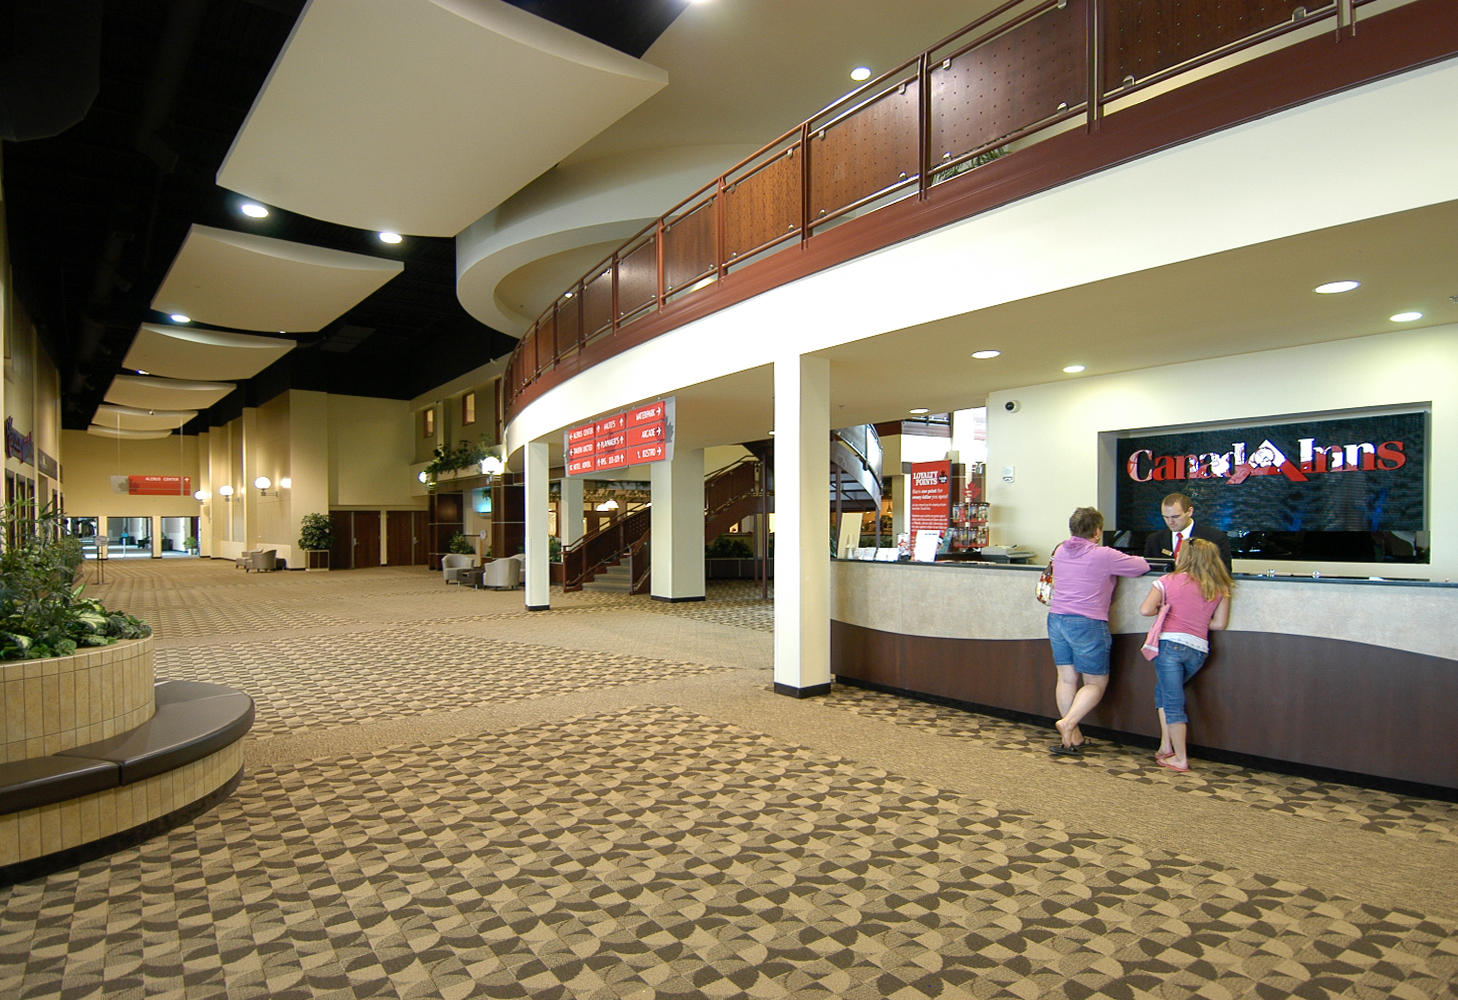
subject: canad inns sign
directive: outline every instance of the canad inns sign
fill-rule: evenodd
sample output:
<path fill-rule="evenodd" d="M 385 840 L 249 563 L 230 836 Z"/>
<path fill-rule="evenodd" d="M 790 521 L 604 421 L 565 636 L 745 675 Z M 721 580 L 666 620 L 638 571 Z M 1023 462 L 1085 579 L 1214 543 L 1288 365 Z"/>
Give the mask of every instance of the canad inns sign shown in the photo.
<path fill-rule="evenodd" d="M 1213 429 L 1120 439 L 1117 498 L 1119 526 L 1129 528 L 1158 527 L 1159 499 L 1171 491 L 1190 494 L 1205 521 L 1226 530 L 1281 531 L 1424 530 L 1425 524 L 1425 460 L 1426 414 L 1420 412 L 1229 429 Z"/>

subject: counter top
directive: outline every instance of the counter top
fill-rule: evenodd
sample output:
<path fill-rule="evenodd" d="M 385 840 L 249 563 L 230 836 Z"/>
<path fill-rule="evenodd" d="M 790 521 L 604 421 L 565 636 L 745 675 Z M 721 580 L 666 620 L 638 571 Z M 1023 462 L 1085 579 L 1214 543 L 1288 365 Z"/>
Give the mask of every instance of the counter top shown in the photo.
<path fill-rule="evenodd" d="M 1238 582 L 1244 582 L 1328 584 L 1431 588 L 1458 588 L 1457 582 L 1385 577 L 1317 576 L 1306 574 L 1234 573 L 1233 577 Z M 847 560 L 831 557 L 833 562 L 887 566 L 934 568 L 939 569 L 1013 571 L 1041 573 L 1046 567 L 1046 563 L 1023 565 L 989 562 L 961 561 L 915 562 L 907 560 L 893 563 L 867 560 Z M 1162 576 L 1163 572 L 1153 570 L 1145 576 Z"/>

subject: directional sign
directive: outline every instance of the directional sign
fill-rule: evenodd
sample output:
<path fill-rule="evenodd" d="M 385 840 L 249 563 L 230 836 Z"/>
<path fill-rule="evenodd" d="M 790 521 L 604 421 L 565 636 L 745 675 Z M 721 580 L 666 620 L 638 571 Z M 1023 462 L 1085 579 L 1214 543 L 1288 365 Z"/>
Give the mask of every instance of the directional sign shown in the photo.
<path fill-rule="evenodd" d="M 568 476 L 607 471 L 672 459 L 675 400 L 671 397 L 601 418 L 569 429 L 564 435 L 564 451 Z"/>

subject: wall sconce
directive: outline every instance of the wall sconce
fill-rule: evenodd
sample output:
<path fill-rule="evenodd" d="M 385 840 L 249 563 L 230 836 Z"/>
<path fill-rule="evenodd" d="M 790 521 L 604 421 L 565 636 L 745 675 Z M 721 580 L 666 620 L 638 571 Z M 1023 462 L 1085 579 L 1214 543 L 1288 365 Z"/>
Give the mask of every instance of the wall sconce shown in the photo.
<path fill-rule="evenodd" d="M 616 500 L 610 499 L 596 505 L 595 510 L 599 512 L 608 512 L 620 509 Z"/>
<path fill-rule="evenodd" d="M 429 477 L 427 473 L 422 470 L 418 475 L 418 481 L 423 484 L 429 483 Z"/>
<path fill-rule="evenodd" d="M 226 484 L 219 487 L 218 494 L 223 497 L 225 502 L 232 502 L 235 490 L 231 486 Z"/>
<path fill-rule="evenodd" d="M 287 490 L 291 489 L 292 483 L 291 478 L 287 477 L 282 477 L 279 482 L 280 489 Z"/>
<path fill-rule="evenodd" d="M 210 499 L 210 495 L 207 491 L 199 489 L 193 495 L 195 500 L 206 503 Z"/>
<path fill-rule="evenodd" d="M 505 468 L 505 464 L 502 459 L 493 455 L 488 455 L 480 461 L 480 470 L 483 475 L 493 476 L 501 474 Z"/>
<path fill-rule="evenodd" d="M 254 486 L 259 490 L 261 496 L 278 496 L 279 492 L 276 490 L 270 491 L 273 482 L 266 476 L 260 476 L 254 480 Z"/>

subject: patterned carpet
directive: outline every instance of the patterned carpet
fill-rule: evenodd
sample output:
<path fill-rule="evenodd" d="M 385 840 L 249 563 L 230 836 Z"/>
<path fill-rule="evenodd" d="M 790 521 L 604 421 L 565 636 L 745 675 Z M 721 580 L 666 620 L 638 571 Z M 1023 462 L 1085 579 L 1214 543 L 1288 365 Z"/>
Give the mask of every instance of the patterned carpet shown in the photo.
<path fill-rule="evenodd" d="M 1399 864 L 1407 851 L 1458 862 L 1453 806 L 1203 764 L 1196 782 L 1145 773 L 1140 753 L 1107 743 L 1080 762 L 1049 760 L 1047 731 L 848 688 L 806 703 L 767 694 L 768 675 L 742 651 L 765 648 L 771 608 L 741 587 L 716 588 L 702 605 L 553 595 L 559 615 L 526 614 L 517 595 L 461 591 L 409 570 L 257 576 L 209 563 L 111 567 L 103 599 L 158 621 L 158 674 L 218 680 L 248 689 L 259 701 L 255 746 L 286 751 L 250 771 L 233 797 L 192 823 L 106 859 L 0 891 L 0 998 L 623 998 L 1031 998 L 1458 997 L 1458 926 L 1452 918 L 1314 888 L 1286 875 L 1154 845 L 1136 820 L 1102 831 L 855 759 L 827 743 L 848 726 L 871 743 L 932 738 L 978 769 L 1016 769 L 1030 783 L 1072 776 L 1138 790 L 1159 809 L 1190 801 L 1263 810 L 1268 823 L 1300 824 Z M 537 714 L 534 721 L 444 738 L 380 744 L 370 733 L 391 721 L 440 718 L 464 705 Z M 303 733 L 334 741 L 330 753 L 290 759 L 281 737 Z M 763 732 L 740 720 L 780 712 L 796 738 Z M 579 647 L 617 629 L 621 640 L 593 653 Z M 1433 870 L 1437 900 L 1458 864 Z M 670 701 L 706 703 L 726 705 L 715 717 Z M 599 709 L 552 714 L 552 706 L 596 702 Z M 460 627 L 492 638 L 465 642 Z"/>

